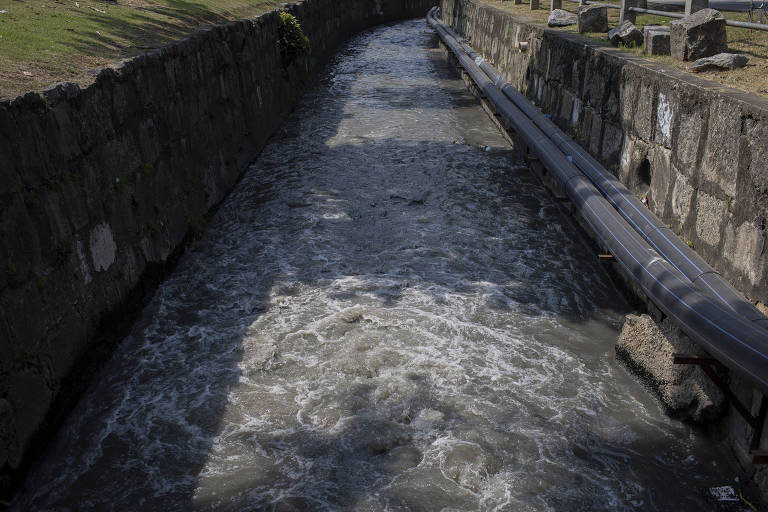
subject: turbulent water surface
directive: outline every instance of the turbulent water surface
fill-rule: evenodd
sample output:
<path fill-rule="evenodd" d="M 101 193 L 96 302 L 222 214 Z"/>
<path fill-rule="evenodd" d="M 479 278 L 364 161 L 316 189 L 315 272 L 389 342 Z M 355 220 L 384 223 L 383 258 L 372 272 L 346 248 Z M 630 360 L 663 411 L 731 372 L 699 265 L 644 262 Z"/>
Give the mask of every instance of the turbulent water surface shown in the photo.
<path fill-rule="evenodd" d="M 704 487 L 724 483 L 725 467 L 701 436 L 664 416 L 651 398 L 614 360 L 613 347 L 626 305 L 577 233 L 529 171 L 520 165 L 483 111 L 443 63 L 424 21 L 414 21 L 365 32 L 344 47 L 213 219 L 203 239 L 194 243 L 72 416 L 15 505 L 18 510 L 297 510 L 318 509 L 393 510 L 701 510 Z"/>

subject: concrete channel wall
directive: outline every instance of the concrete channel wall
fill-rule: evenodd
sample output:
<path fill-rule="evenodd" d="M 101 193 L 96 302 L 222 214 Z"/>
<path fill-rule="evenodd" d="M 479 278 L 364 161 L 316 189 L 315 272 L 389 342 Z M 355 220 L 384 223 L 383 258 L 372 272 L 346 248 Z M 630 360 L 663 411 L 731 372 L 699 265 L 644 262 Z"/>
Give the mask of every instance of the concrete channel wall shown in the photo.
<path fill-rule="evenodd" d="M 57 423 L 62 419 L 100 361 L 104 360 L 183 247 L 186 240 L 204 226 L 206 213 L 225 197 L 303 92 L 313 72 L 346 37 L 380 23 L 425 15 L 432 0 L 307 0 L 287 7 L 299 20 L 312 45 L 312 55 L 285 67 L 278 45 L 279 18 L 276 12 L 199 31 L 184 40 L 101 71 L 94 84 L 82 90 L 70 83 L 0 103 L 0 290 L 0 494 L 7 494 Z"/>
<path fill-rule="evenodd" d="M 442 19 L 471 41 L 471 45 L 497 67 L 508 81 L 553 118 L 555 122 L 615 174 L 638 196 L 647 194 L 651 209 L 751 301 L 768 304 L 768 252 L 766 248 L 768 213 L 768 100 L 721 86 L 595 43 L 589 43 L 577 36 L 526 23 L 507 12 L 472 0 L 442 0 Z M 519 40 L 530 43 L 527 53 L 517 50 Z"/>
<path fill-rule="evenodd" d="M 442 19 L 464 37 L 514 85 L 638 195 L 647 195 L 650 208 L 714 267 L 765 312 L 768 301 L 768 282 L 765 243 L 768 208 L 768 101 L 689 76 L 569 34 L 526 23 L 511 14 L 474 0 L 441 0 Z M 752 465 L 749 450 L 754 431 L 732 406 L 714 430 L 727 440 L 764 499 L 768 501 L 768 467 Z M 754 416 L 758 413 L 761 395 L 737 376 L 731 376 L 730 388 Z M 760 449 L 768 451 L 768 425 L 763 425 Z M 713 387 L 699 369 L 696 385 Z M 516 45 L 521 41 L 529 42 L 528 52 L 519 52 Z M 660 366 L 671 365 L 672 360 L 656 363 Z"/>

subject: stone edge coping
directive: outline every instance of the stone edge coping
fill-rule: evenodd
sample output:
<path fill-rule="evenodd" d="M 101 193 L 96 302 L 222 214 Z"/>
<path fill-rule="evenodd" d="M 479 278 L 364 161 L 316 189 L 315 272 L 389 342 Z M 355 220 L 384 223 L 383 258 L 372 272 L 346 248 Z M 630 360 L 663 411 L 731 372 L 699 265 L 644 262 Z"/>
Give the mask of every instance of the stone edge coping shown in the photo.
<path fill-rule="evenodd" d="M 10 98 L 0 98 L 0 108 L 7 108 L 18 105 L 27 101 L 36 102 L 40 99 L 52 106 L 64 100 L 70 100 L 85 92 L 97 87 L 105 80 L 117 78 L 124 74 L 131 73 L 137 68 L 143 67 L 145 59 L 154 58 L 163 58 L 169 53 L 176 53 L 187 44 L 216 30 L 226 31 L 237 26 L 244 24 L 256 26 L 264 23 L 266 17 L 273 16 L 282 9 L 274 9 L 250 18 L 244 18 L 232 20 L 212 25 L 202 25 L 184 37 L 170 42 L 156 48 L 133 55 L 92 70 L 94 78 L 86 87 L 82 88 L 75 82 L 64 81 L 56 82 L 43 89 L 29 91 Z M 290 8 L 300 4 L 285 4 Z"/>
<path fill-rule="evenodd" d="M 715 94 L 747 105 L 752 108 L 762 110 L 768 116 L 768 98 L 763 97 L 690 74 L 676 69 L 672 69 L 663 65 L 626 52 L 620 49 L 590 40 L 578 34 L 560 31 L 540 24 L 515 13 L 475 0 L 470 0 L 473 4 L 495 11 L 509 17 L 517 24 L 529 27 L 543 35 L 564 39 L 587 47 L 596 53 L 600 52 L 651 72 L 657 75 L 680 82 L 684 85 L 695 88 L 703 92 Z"/>

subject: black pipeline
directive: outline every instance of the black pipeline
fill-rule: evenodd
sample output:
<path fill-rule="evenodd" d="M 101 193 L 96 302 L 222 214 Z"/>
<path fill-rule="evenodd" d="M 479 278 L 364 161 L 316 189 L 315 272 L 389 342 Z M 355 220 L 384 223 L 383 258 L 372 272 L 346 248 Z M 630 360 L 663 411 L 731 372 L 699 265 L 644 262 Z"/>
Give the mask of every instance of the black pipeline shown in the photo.
<path fill-rule="evenodd" d="M 428 14 L 427 19 L 501 117 L 513 128 L 522 141 L 536 154 L 543 164 L 564 189 L 583 218 L 605 247 L 609 249 L 624 270 L 662 311 L 676 321 L 688 335 L 724 364 L 753 383 L 764 393 L 768 392 L 768 334 L 753 320 L 739 314 L 722 301 L 702 292 L 641 235 L 625 217 L 600 193 L 591 179 L 574 163 L 579 157 L 575 151 L 564 151 L 508 97 L 514 90 L 507 84 L 502 93 L 480 66 L 492 69 L 497 81 L 501 77 L 477 55 L 474 59 L 462 48 L 462 44 L 448 28 L 435 18 L 436 8 Z M 519 99 L 525 101 L 527 111 L 540 115 L 537 110 L 520 95 Z M 616 204 L 622 204 L 617 196 L 621 189 L 617 187 L 612 197 Z M 570 147 L 575 145 L 560 135 Z M 607 182 L 594 175 L 599 183 Z M 709 274 L 701 274 L 697 279 Z"/>
<path fill-rule="evenodd" d="M 445 30 L 474 61 L 493 82 L 495 86 L 527 116 L 566 156 L 570 156 L 573 162 L 634 229 L 681 274 L 688 279 L 702 292 L 709 295 L 736 313 L 768 330 L 768 319 L 736 290 L 717 272 L 635 197 L 620 181 L 579 145 L 573 141 L 533 105 L 478 54 L 462 41 L 450 27 L 443 25 Z"/>

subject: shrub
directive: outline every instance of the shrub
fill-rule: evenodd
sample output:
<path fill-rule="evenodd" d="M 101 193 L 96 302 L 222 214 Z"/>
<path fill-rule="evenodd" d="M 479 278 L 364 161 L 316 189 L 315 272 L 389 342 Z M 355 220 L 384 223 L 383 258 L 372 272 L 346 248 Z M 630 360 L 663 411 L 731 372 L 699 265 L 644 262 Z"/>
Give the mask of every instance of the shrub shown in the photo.
<path fill-rule="evenodd" d="M 283 62 L 283 66 L 287 68 L 298 58 L 311 54 L 311 46 L 308 38 L 304 33 L 298 21 L 294 16 L 282 10 L 279 14 L 280 18 L 279 31 L 279 45 Z"/>

